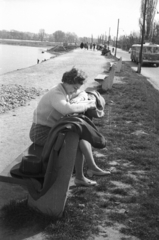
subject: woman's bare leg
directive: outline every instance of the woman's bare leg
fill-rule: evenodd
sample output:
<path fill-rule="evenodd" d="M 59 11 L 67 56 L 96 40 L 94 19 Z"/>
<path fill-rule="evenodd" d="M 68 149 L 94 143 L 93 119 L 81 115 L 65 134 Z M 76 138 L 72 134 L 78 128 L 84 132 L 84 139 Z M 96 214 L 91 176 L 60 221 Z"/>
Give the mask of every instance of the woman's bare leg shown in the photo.
<path fill-rule="evenodd" d="M 84 156 L 80 148 L 80 147 L 79 145 L 77 152 L 75 163 L 75 172 L 76 176 L 75 179 L 78 180 L 82 181 L 86 183 L 90 182 L 94 183 L 92 182 L 97 183 L 93 181 L 92 181 L 84 176 L 83 170 L 84 162 Z"/>
<path fill-rule="evenodd" d="M 104 171 L 97 166 L 94 160 L 91 144 L 87 141 L 83 140 L 80 140 L 77 152 L 75 164 L 76 178 L 74 179 L 82 181 L 86 183 L 90 182 L 91 180 L 85 177 L 83 171 L 84 161 L 84 157 L 86 161 L 88 166 L 89 170 L 94 171 L 93 174 L 99 175 L 99 176 L 108 174 L 109 173 L 108 171 Z M 95 181 L 94 183 L 96 183 Z M 88 172 L 87 173 L 88 175 Z M 91 175 L 90 176 L 91 178 Z"/>
<path fill-rule="evenodd" d="M 102 171 L 96 164 L 94 160 L 94 157 L 93 156 L 91 144 L 87 141 L 85 140 L 81 140 L 79 145 L 81 150 L 81 151 L 85 157 L 87 164 L 89 169 L 96 171 Z"/>

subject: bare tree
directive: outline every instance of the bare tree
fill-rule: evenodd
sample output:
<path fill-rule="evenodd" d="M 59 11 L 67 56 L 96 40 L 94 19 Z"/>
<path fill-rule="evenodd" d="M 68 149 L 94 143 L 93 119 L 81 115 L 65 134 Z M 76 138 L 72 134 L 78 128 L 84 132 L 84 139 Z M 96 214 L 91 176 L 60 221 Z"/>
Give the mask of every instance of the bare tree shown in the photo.
<path fill-rule="evenodd" d="M 153 36 L 152 41 L 157 44 L 159 44 L 159 21 L 154 23 Z"/>
<path fill-rule="evenodd" d="M 75 43 L 76 42 L 78 38 L 76 34 L 75 33 L 67 32 L 65 35 L 65 41 L 67 41 L 67 43 Z"/>
<path fill-rule="evenodd" d="M 45 36 L 45 30 L 44 29 L 40 29 L 39 31 L 39 35 L 40 41 L 43 41 Z"/>
<path fill-rule="evenodd" d="M 154 20 L 156 12 L 156 8 L 158 1 L 159 0 L 141 0 L 141 12 L 139 21 L 140 29 L 141 33 L 142 31 L 143 21 L 144 7 L 145 1 L 147 1 L 146 5 L 146 9 L 145 24 L 145 40 L 150 41 L 152 41 L 153 34 Z"/>
<path fill-rule="evenodd" d="M 63 31 L 59 30 L 55 32 L 54 31 L 53 36 L 55 40 L 55 42 L 65 42 L 65 33 Z"/>
<path fill-rule="evenodd" d="M 127 51 L 130 49 L 133 44 L 139 44 L 137 43 L 141 42 L 141 37 L 140 37 L 138 32 L 132 32 L 131 34 L 126 36 L 127 35 L 124 35 L 120 36 L 118 43 L 121 48 Z"/>

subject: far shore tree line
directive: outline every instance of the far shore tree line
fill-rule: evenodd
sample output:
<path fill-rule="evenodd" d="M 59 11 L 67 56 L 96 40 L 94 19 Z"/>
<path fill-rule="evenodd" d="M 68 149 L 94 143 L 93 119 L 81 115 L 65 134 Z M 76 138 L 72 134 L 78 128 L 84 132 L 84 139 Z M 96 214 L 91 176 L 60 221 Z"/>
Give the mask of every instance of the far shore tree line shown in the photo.
<path fill-rule="evenodd" d="M 155 21 L 155 15 L 159 13 L 156 8 L 157 8 L 157 6 L 158 0 L 141 0 L 141 6 L 139 22 L 140 32 L 133 32 L 129 35 L 121 35 L 118 40 L 115 36 L 112 40 L 111 36 L 100 35 L 97 39 L 93 39 L 93 35 L 89 37 L 79 37 L 74 33 L 68 32 L 66 33 L 60 30 L 56 31 L 55 32 L 51 34 L 47 34 L 44 29 L 40 29 L 38 33 L 22 32 L 14 30 L 9 31 L 3 30 L 0 31 L 0 39 L 8 39 L 25 40 L 40 41 L 55 42 L 70 43 L 79 44 L 82 42 L 94 43 L 94 42 L 98 44 L 103 44 L 115 46 L 117 43 L 117 47 L 124 49 L 122 50 L 127 50 L 134 44 L 141 43 L 142 32 L 143 24 L 144 6 L 146 1 L 145 29 L 144 38 L 144 42 L 151 42 L 155 44 L 159 44 L 159 21 Z"/>
<path fill-rule="evenodd" d="M 52 34 L 47 34 L 45 31 L 45 29 L 41 29 L 40 28 L 39 33 L 23 32 L 15 30 L 8 31 L 4 30 L 0 30 L 0 39 L 8 39 L 25 40 L 38 41 L 45 42 L 43 41 L 54 42 L 72 43 L 79 43 L 79 42 L 88 40 L 86 37 L 82 38 L 78 37 L 75 33 L 68 32 L 66 33 L 60 30 L 56 31 Z"/>

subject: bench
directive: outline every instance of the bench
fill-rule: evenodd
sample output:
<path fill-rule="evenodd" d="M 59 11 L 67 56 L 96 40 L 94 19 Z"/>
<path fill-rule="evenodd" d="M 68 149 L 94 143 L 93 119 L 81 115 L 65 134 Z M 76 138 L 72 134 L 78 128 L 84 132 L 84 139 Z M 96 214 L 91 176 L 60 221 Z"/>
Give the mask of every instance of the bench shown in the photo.
<path fill-rule="evenodd" d="M 101 87 L 103 90 L 107 90 L 112 88 L 114 78 L 116 69 L 116 64 L 114 63 L 115 64 L 111 64 L 110 70 L 109 72 L 105 74 L 101 74 L 97 75 L 95 79 L 94 80 L 99 83 Z"/>
<path fill-rule="evenodd" d="M 94 80 L 101 84 L 102 84 L 103 81 L 105 81 L 109 74 L 98 74 L 95 78 Z"/>
<path fill-rule="evenodd" d="M 58 159 L 57 164 L 58 172 L 57 177 L 54 183 L 45 194 L 36 200 L 28 193 L 28 205 L 33 208 L 45 214 L 56 217 L 61 217 L 63 213 L 67 197 L 70 181 L 74 166 L 78 146 L 79 138 L 78 134 L 74 132 L 70 131 L 65 133 L 64 140 L 61 147 L 58 155 Z M 20 163 L 24 155 L 33 154 L 40 157 L 42 153 L 43 147 L 33 144 L 32 144 L 22 153 L 8 166 L 0 173 L 0 181 L 5 182 L 11 184 L 16 184 L 20 185 L 26 189 L 27 187 L 27 178 L 13 177 L 10 173 L 10 169 L 18 163 Z M 59 136 L 56 141 L 58 143 Z M 56 143 L 55 146 L 56 148 Z"/>
<path fill-rule="evenodd" d="M 117 64 L 116 68 L 116 72 L 120 72 L 121 71 L 122 63 L 122 57 L 120 57 L 116 63 Z"/>

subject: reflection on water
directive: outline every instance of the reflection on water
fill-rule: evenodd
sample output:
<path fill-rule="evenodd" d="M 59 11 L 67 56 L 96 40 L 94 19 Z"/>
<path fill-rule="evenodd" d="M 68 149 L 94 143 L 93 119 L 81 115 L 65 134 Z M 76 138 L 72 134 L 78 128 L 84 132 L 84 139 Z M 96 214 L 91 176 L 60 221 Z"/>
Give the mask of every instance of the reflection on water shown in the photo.
<path fill-rule="evenodd" d="M 41 48 L 24 46 L 6 45 L 0 44 L 0 75 L 9 72 L 19 69 L 24 68 L 37 64 L 38 62 L 41 63 L 42 61 L 50 59 L 51 56 L 53 56 L 52 54 L 45 52 L 46 50 L 45 48 Z"/>

